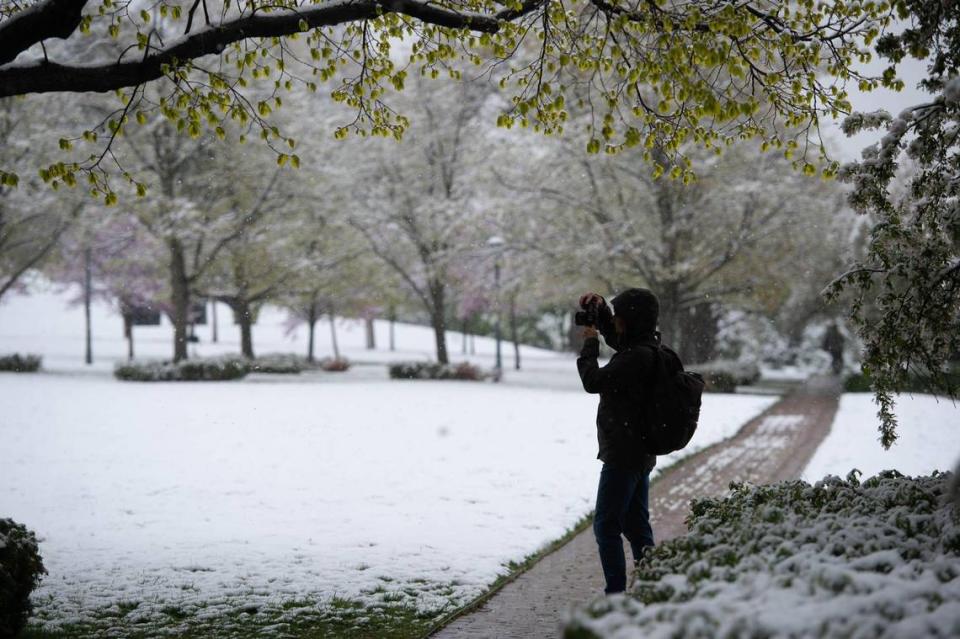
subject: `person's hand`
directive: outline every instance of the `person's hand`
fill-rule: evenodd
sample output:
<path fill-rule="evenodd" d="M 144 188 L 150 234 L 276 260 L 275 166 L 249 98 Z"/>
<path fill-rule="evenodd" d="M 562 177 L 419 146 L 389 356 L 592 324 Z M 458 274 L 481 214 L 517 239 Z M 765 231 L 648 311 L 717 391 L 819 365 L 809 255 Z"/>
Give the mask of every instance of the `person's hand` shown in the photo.
<path fill-rule="evenodd" d="M 580 297 L 579 302 L 581 308 L 585 309 L 590 305 L 594 303 L 597 304 L 598 308 L 602 308 L 606 307 L 606 303 L 603 297 L 597 293 L 588 292 Z"/>
<path fill-rule="evenodd" d="M 583 327 L 582 336 L 584 339 L 593 338 L 598 338 L 598 332 L 596 328 L 587 326 L 589 327 Z"/>

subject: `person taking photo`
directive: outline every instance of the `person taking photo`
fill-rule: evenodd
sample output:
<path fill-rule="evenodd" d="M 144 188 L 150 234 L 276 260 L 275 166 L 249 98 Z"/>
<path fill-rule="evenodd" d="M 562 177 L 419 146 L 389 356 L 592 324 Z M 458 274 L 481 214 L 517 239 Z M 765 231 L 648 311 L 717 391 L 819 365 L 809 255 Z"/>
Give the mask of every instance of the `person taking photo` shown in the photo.
<path fill-rule="evenodd" d="M 649 475 L 656 463 L 656 456 L 650 453 L 642 435 L 644 415 L 649 413 L 653 383 L 661 367 L 660 356 L 666 360 L 661 364 L 671 369 L 683 369 L 675 352 L 661 345 L 657 326 L 660 306 L 657 296 L 647 288 L 631 288 L 614 297 L 609 306 L 601 295 L 586 292 L 579 300 L 583 313 L 577 313 L 577 323 L 582 324 L 584 341 L 577 364 L 584 391 L 600 395 L 596 424 L 599 449 L 597 457 L 603 462 L 599 480 L 593 529 L 596 538 L 607 594 L 622 592 L 626 589 L 626 563 L 621 535 L 629 541 L 635 568 L 655 542 L 649 514 Z M 605 366 L 598 366 L 599 334 L 616 353 Z"/>

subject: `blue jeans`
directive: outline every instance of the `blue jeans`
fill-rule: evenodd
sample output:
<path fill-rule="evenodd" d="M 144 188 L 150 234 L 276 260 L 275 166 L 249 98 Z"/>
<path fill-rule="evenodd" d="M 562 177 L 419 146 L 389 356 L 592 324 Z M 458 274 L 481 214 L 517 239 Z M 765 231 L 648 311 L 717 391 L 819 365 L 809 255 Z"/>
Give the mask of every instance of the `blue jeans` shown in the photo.
<path fill-rule="evenodd" d="M 645 547 L 654 546 L 653 532 L 649 520 L 648 500 L 649 490 L 649 474 L 640 471 L 622 470 L 604 463 L 601 471 L 593 527 L 598 546 L 601 563 L 606 583 L 605 593 L 624 592 L 626 585 L 626 568 L 621 533 L 629 541 L 634 559 L 641 558 Z"/>

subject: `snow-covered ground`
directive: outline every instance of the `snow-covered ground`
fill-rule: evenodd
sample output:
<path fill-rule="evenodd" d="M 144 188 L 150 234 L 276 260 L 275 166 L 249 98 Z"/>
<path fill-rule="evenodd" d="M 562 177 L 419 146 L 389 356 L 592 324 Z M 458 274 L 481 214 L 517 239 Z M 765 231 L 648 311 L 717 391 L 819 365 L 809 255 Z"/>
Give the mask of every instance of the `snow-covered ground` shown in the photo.
<path fill-rule="evenodd" d="M 122 334 L 122 319 L 113 307 L 99 300 L 93 300 L 92 313 L 94 367 L 83 365 L 84 316 L 82 306 L 72 302 L 79 298 L 79 288 L 65 289 L 35 276 L 30 279 L 30 295 L 11 294 L 0 300 L 0 352 L 18 351 L 42 354 L 46 369 L 111 369 L 114 361 L 126 358 L 127 346 Z M 370 351 L 365 350 L 365 330 L 362 321 L 338 318 L 337 335 L 341 351 L 352 360 L 382 362 L 406 359 L 434 359 L 433 337 L 430 328 L 400 323 L 396 324 L 396 352 L 388 352 L 389 322 L 375 321 L 376 345 L 382 350 Z M 305 355 L 307 348 L 307 330 L 305 324 L 288 331 L 286 311 L 269 306 L 261 310 L 253 329 L 253 341 L 257 353 L 290 352 Z M 232 311 L 225 304 L 217 303 L 218 343 L 211 342 L 213 334 L 211 304 L 207 305 L 207 324 L 195 327 L 199 343 L 190 345 L 191 355 L 205 356 L 239 352 L 239 327 L 233 323 Z M 134 339 L 137 358 L 169 358 L 172 354 L 172 329 L 166 316 L 162 316 L 160 326 L 134 326 Z M 324 317 L 317 323 L 315 351 L 317 357 L 333 355 L 329 318 Z M 492 339 L 476 338 L 477 362 L 492 362 L 494 350 Z M 461 355 L 462 340 L 460 333 L 449 332 L 448 345 L 452 359 L 469 359 Z M 550 351 L 523 346 L 521 356 L 553 356 Z M 505 363 L 512 364 L 512 345 L 504 343 Z"/>
<path fill-rule="evenodd" d="M 894 469 L 908 475 L 925 475 L 937 470 L 953 470 L 960 456 L 960 405 L 945 398 L 919 394 L 898 396 L 895 411 L 899 423 L 898 430 L 899 438 L 889 450 L 884 450 L 879 443 L 877 408 L 870 393 L 846 393 L 841 398 L 839 408 L 828 436 L 818 449 L 804 472 L 804 478 L 809 481 L 816 481 L 829 474 L 844 477 L 853 468 L 861 470 L 866 478 L 883 470 Z"/>
<path fill-rule="evenodd" d="M 86 369 L 82 363 L 82 313 L 64 306 L 64 294 L 49 293 L 12 297 L 0 306 L 0 350 L 44 354 L 45 373 L 0 375 L 2 463 L 0 467 L 0 516 L 10 516 L 37 531 L 49 574 L 36 595 L 40 620 L 75 623 L 124 602 L 140 602 L 133 615 L 150 622 L 172 606 L 183 614 L 214 614 L 257 605 L 262 611 L 286 602 L 342 597 L 374 602 L 388 597 L 430 610 L 477 595 L 505 570 L 504 564 L 528 555 L 560 535 L 592 508 L 598 471 L 594 422 L 597 398 L 581 392 L 572 356 L 525 347 L 523 371 L 507 371 L 506 384 L 387 381 L 384 366 L 355 366 L 348 374 L 312 373 L 292 377 L 255 375 L 236 382 L 138 384 L 113 380 L 111 360 L 125 354 L 119 319 L 100 306 L 94 318 L 96 366 Z M 432 334 L 424 327 L 397 325 L 397 353 L 386 352 L 386 324 L 378 324 L 378 351 L 364 350 L 362 324 L 339 321 L 341 346 L 350 359 L 369 362 L 431 357 Z M 700 430 L 687 454 L 730 435 L 776 399 L 768 396 L 706 396 Z M 254 337 L 259 351 L 301 351 L 304 331 L 291 340 L 283 335 L 281 313 L 266 309 Z M 169 348 L 169 326 L 138 328 L 138 353 L 165 356 Z M 236 328 L 222 324 L 222 343 L 198 345 L 202 354 L 236 351 Z M 476 338 L 477 363 L 492 364 L 492 341 Z M 450 335 L 451 351 L 458 353 L 459 335 Z M 319 355 L 329 348 L 320 331 Z"/>

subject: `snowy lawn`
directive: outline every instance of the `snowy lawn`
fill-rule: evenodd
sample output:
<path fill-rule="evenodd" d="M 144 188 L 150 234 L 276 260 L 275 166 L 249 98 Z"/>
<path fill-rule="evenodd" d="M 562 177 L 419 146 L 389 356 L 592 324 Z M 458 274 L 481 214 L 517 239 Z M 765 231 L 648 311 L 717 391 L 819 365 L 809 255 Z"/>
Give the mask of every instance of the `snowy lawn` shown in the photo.
<path fill-rule="evenodd" d="M 114 381 L 109 372 L 126 354 L 120 317 L 100 302 L 93 305 L 94 366 L 83 366 L 83 309 L 67 303 L 73 294 L 34 280 L 31 295 L 9 294 L 0 305 L 0 351 L 43 354 L 45 374 L 0 376 L 1 440 L 0 516 L 10 516 L 37 531 L 49 574 L 37 594 L 37 620 L 47 629 L 97 630 L 118 635 L 195 634 L 350 634 L 379 636 L 420 632 L 441 614 L 480 593 L 516 563 L 562 535 L 592 509 L 597 474 L 594 397 L 581 392 L 573 356 L 522 346 L 523 371 L 512 371 L 512 348 L 506 343 L 504 384 L 386 381 L 386 361 L 432 359 L 434 337 L 428 327 L 396 324 L 396 351 L 388 351 L 388 323 L 376 321 L 377 350 L 366 350 L 362 322 L 337 319 L 340 350 L 359 365 L 342 374 L 308 373 L 291 377 L 253 375 L 240 382 L 140 384 Z M 705 397 L 702 426 L 686 455 L 727 437 L 776 398 L 737 395 Z M 282 310 L 266 307 L 253 329 L 256 352 L 305 352 L 306 329 L 288 332 Z M 219 305 L 219 343 L 211 343 L 211 325 L 198 327 L 194 355 L 238 353 L 238 332 L 225 306 Z M 172 331 L 166 320 L 159 326 L 134 328 L 138 357 L 169 357 Z M 492 367 L 494 344 L 490 338 L 474 338 L 476 355 L 462 355 L 463 336 L 450 332 L 447 336 L 452 358 Z M 332 354 L 329 321 L 317 326 L 317 357 Z M 661 458 L 661 469 L 682 455 Z"/>
<path fill-rule="evenodd" d="M 123 336 L 122 318 L 115 309 L 98 299 L 92 304 L 93 366 L 84 365 L 84 309 L 73 301 L 80 298 L 80 289 L 59 287 L 33 276 L 29 294 L 9 293 L 0 300 L 0 353 L 34 353 L 43 356 L 43 369 L 57 371 L 112 371 L 115 362 L 126 360 L 127 343 Z M 386 379 L 386 362 L 435 359 L 434 335 L 429 327 L 397 322 L 394 327 L 395 350 L 389 351 L 390 324 L 383 320 L 375 320 L 376 350 L 365 349 L 365 324 L 360 320 L 338 317 L 335 323 L 340 353 L 356 364 L 385 364 L 375 369 L 381 379 Z M 290 326 L 286 310 L 265 305 L 252 329 L 255 354 L 292 353 L 303 356 L 307 353 L 308 332 L 305 325 Z M 216 303 L 218 342 L 212 341 L 214 331 L 212 304 L 207 304 L 207 324 L 197 326 L 195 332 L 200 342 L 188 345 L 191 357 L 240 353 L 239 328 L 232 322 L 232 312 L 225 304 Z M 135 356 L 139 359 L 169 359 L 172 355 L 172 326 L 164 315 L 159 326 L 134 326 Z M 572 355 L 560 355 L 551 351 L 524 345 L 520 348 L 525 377 L 535 377 L 538 370 L 552 373 L 551 379 L 569 378 Z M 470 361 L 487 368 L 493 367 L 495 341 L 486 337 L 468 338 L 465 354 L 463 334 L 448 330 L 447 344 L 452 361 Z M 334 355 L 330 321 L 325 316 L 316 325 L 315 355 L 318 359 Z M 504 342 L 503 355 L 508 379 L 514 377 L 512 343 Z"/>
<path fill-rule="evenodd" d="M 895 410 L 899 423 L 898 430 L 899 438 L 889 450 L 884 450 L 879 443 L 877 408 L 870 393 L 848 393 L 843 395 L 829 435 L 820 446 L 804 472 L 804 478 L 812 482 L 830 474 L 842 477 L 856 467 L 867 477 L 886 469 L 895 469 L 907 475 L 927 474 L 937 470 L 952 470 L 960 457 L 960 406 L 945 398 L 919 394 L 898 396 Z"/>
<path fill-rule="evenodd" d="M 213 623 L 218 635 L 247 632 L 251 625 L 279 633 L 295 631 L 303 619 L 341 629 L 376 627 L 382 615 L 418 615 L 421 626 L 484 591 L 505 569 L 560 536 L 591 509 L 598 472 L 594 420 L 597 398 L 584 393 L 453 382 L 335 382 L 321 375 L 282 379 L 255 375 L 241 382 L 124 384 L 105 375 L 38 373 L 0 376 L 2 463 L 0 467 L 0 512 L 37 530 L 49 575 L 36 594 L 37 620 L 46 628 L 95 628 L 121 634 L 193 631 Z M 707 396 L 697 447 L 725 438 L 776 398 L 743 396 Z"/>

